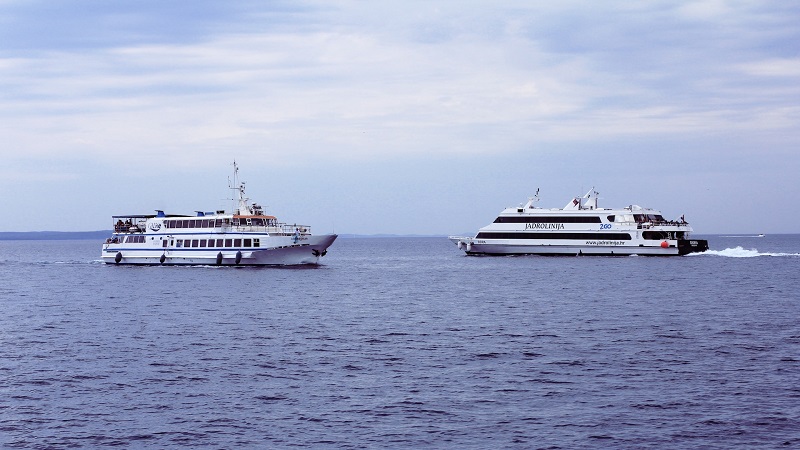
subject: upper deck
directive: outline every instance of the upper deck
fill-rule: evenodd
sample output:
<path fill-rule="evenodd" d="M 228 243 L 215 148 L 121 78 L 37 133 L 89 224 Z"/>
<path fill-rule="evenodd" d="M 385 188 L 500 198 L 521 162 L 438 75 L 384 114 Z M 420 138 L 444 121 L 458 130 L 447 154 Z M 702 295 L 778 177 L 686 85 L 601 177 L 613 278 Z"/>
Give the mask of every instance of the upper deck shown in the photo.
<path fill-rule="evenodd" d="M 154 215 L 136 215 L 114 216 L 114 233 L 122 235 L 129 234 L 186 234 L 209 233 L 252 233 L 276 235 L 293 235 L 298 233 L 304 235 L 312 233 L 310 225 L 281 223 L 276 217 L 264 215 L 255 216 L 229 215 L 196 216 L 168 215 L 161 214 Z"/>
<path fill-rule="evenodd" d="M 233 183 L 229 184 L 229 188 L 238 194 L 230 200 L 236 202 L 232 212 L 227 213 L 223 210 L 208 212 L 198 210 L 194 216 L 180 215 L 167 215 L 161 210 L 157 210 L 155 215 L 120 215 L 112 216 L 115 234 L 189 234 L 212 233 L 250 233 L 276 235 L 311 235 L 310 226 L 306 225 L 279 222 L 275 216 L 264 214 L 263 208 L 245 196 L 245 183 L 238 180 L 238 167 L 234 161 L 234 172 Z"/>
<path fill-rule="evenodd" d="M 604 224 L 608 226 L 641 229 L 658 229 L 689 232 L 693 230 L 683 216 L 676 220 L 666 220 L 660 211 L 635 205 L 614 209 L 598 207 L 598 193 L 593 189 L 582 197 L 574 197 L 564 208 L 541 208 L 534 205 L 539 201 L 538 195 L 529 198 L 527 204 L 504 209 L 491 225 L 483 228 L 514 228 L 514 225 L 494 225 L 498 224 L 559 224 L 563 227 L 575 228 L 587 226 L 591 228 L 593 224 Z M 548 229 L 559 228 L 535 225 L 526 225 L 525 228 Z"/>

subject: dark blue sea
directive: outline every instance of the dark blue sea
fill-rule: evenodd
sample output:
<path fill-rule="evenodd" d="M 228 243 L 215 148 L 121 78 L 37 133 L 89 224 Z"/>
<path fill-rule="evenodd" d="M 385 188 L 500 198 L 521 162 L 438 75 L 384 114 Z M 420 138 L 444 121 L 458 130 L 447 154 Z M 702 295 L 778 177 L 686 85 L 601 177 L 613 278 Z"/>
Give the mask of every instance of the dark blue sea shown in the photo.
<path fill-rule="evenodd" d="M 711 252 L 684 257 L 466 257 L 444 238 L 339 238 L 318 268 L 117 267 L 99 263 L 100 241 L 0 241 L 0 447 L 35 449 L 122 447 L 127 448 L 522 448 L 571 449 L 592 448 L 751 449 L 800 448 L 800 235 L 763 236 L 708 236 Z"/>

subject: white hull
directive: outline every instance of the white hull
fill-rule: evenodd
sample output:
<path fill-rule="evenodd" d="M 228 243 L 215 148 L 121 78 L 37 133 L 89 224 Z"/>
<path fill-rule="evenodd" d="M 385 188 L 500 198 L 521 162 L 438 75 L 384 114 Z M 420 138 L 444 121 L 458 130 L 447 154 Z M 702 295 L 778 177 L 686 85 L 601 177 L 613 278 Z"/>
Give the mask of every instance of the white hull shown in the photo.
<path fill-rule="evenodd" d="M 659 245 L 615 245 L 611 246 L 597 245 L 589 245 L 573 243 L 549 243 L 545 244 L 502 242 L 488 243 L 475 243 L 473 238 L 450 236 L 450 240 L 457 245 L 461 242 L 461 248 L 468 255 L 531 255 L 554 256 L 625 256 L 630 255 L 653 256 L 677 256 L 681 254 L 677 245 L 677 241 L 667 241 L 669 246 L 664 248 Z"/>
<path fill-rule="evenodd" d="M 338 235 L 322 235 L 318 236 L 310 236 L 295 244 L 291 238 L 283 238 L 280 246 L 253 248 L 151 248 L 139 248 L 125 244 L 103 244 L 102 260 L 108 264 L 151 265 L 213 265 L 230 266 L 311 265 L 318 264 L 321 257 L 327 252 L 327 248 L 333 243 Z"/>

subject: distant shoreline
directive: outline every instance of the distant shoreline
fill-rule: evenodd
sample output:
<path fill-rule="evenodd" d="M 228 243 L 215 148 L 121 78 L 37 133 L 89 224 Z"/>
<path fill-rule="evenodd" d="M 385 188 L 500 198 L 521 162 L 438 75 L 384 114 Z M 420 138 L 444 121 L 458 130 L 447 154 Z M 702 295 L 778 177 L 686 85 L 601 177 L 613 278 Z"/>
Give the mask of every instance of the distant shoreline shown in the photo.
<path fill-rule="evenodd" d="M 77 240 L 104 239 L 110 236 L 113 232 L 109 230 L 107 231 L 95 231 L 73 232 L 46 231 L 26 232 L 0 232 L 0 240 Z"/>
<path fill-rule="evenodd" d="M 0 241 L 7 240 L 103 240 L 111 236 L 114 233 L 110 230 L 102 231 L 67 232 L 53 231 L 17 232 L 0 232 Z M 344 239 L 353 238 L 399 238 L 403 237 L 420 238 L 442 238 L 446 235 L 428 235 L 410 234 L 406 235 L 394 234 L 377 234 L 371 235 L 349 234 L 340 234 L 339 237 Z"/>

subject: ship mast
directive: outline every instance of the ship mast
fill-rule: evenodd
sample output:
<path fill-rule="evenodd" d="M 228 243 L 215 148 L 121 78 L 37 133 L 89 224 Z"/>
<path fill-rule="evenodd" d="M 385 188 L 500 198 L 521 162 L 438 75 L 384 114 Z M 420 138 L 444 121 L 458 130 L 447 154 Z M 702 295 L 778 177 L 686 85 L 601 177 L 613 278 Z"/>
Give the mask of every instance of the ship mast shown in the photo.
<path fill-rule="evenodd" d="M 239 180 L 238 173 L 239 169 L 237 164 L 234 159 L 233 165 L 234 169 L 233 182 L 229 181 L 229 189 L 237 191 L 237 195 L 231 199 L 234 202 L 233 215 L 248 215 L 252 214 L 248 202 L 249 198 L 245 197 L 245 182 L 240 182 Z"/>

